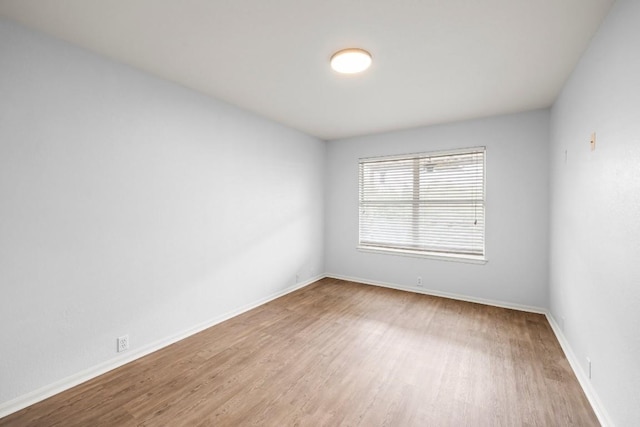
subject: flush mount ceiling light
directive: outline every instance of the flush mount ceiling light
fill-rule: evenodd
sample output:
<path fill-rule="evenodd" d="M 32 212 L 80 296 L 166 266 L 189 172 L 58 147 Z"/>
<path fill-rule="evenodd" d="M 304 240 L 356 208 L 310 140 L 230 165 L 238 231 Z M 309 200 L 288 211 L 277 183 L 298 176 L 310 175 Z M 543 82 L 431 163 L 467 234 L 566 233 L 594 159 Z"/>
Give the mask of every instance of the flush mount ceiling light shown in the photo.
<path fill-rule="evenodd" d="M 371 65 L 372 59 L 371 54 L 363 49 L 355 48 L 350 48 L 341 50 L 332 55 L 330 62 L 332 69 L 339 73 L 348 74 L 353 74 L 361 72 L 367 69 Z"/>

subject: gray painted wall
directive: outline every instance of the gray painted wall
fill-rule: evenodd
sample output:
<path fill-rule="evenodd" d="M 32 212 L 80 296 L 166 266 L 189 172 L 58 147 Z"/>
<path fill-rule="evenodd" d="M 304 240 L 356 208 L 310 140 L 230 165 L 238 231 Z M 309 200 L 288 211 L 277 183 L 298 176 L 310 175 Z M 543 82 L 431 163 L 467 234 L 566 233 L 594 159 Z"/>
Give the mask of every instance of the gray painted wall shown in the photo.
<path fill-rule="evenodd" d="M 417 276 L 423 277 L 424 289 L 445 293 L 512 304 L 543 308 L 548 306 L 548 163 L 549 111 L 543 110 L 532 112 L 334 141 L 328 142 L 326 184 L 326 271 L 333 275 L 357 278 L 416 289 Z M 361 252 L 356 249 L 358 242 L 358 158 L 444 150 L 486 145 L 486 250 L 488 262 L 484 265 Z"/>
<path fill-rule="evenodd" d="M 302 282 L 323 272 L 323 183 L 325 143 L 196 93 L 0 20 L 0 348 L 0 404 L 116 357 L 116 336 L 130 334 L 131 352 L 295 285 L 296 273 Z"/>
<path fill-rule="evenodd" d="M 564 323 L 564 333 L 583 369 L 587 371 L 587 356 L 592 363 L 591 383 L 614 423 L 619 426 L 640 426 L 640 109 L 640 1 L 618 0 L 567 83 L 552 110 L 551 131 L 551 239 L 550 294 L 552 314 L 559 324 Z M 591 152 L 589 142 L 592 131 L 597 133 L 596 150 Z"/>
<path fill-rule="evenodd" d="M 0 404 L 115 358 L 115 338 L 128 332 L 133 350 L 157 342 L 290 287 L 324 272 L 415 288 L 417 275 L 423 276 L 426 289 L 476 298 L 550 309 L 584 369 L 587 356 L 593 361 L 592 386 L 616 426 L 640 425 L 640 309 L 640 221 L 640 49 L 640 1 L 618 0 L 551 111 L 532 112 L 324 143 L 209 98 L 0 20 L 0 344 Z M 361 157 L 478 146 L 487 145 L 487 265 L 479 265 L 357 252 L 357 159 Z M 592 131 L 598 134 L 597 149 L 591 153 L 588 142 Z"/>

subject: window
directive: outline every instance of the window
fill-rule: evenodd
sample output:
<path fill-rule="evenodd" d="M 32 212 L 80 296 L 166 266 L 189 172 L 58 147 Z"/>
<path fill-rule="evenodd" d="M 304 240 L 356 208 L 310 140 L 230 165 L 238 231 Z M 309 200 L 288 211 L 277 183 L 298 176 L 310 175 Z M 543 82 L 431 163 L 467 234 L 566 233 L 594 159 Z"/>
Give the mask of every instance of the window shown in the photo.
<path fill-rule="evenodd" d="M 484 257 L 485 212 L 484 193 L 485 147 L 448 152 L 428 153 L 390 157 L 361 159 L 359 163 L 359 249 L 427 256 L 462 258 L 483 261 Z"/>

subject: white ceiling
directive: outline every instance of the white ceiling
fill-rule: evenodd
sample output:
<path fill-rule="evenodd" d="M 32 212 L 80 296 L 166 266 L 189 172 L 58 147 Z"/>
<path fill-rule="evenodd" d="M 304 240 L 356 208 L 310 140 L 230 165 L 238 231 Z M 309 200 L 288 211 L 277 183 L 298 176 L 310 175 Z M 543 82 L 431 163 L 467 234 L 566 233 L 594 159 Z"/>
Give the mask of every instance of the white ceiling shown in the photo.
<path fill-rule="evenodd" d="M 223 100 L 325 140 L 527 110 L 550 106 L 614 0 L 0 0 L 0 15 Z M 336 50 L 358 46 L 373 53 L 373 66 L 360 76 L 340 76 L 329 69 L 329 58 Z"/>

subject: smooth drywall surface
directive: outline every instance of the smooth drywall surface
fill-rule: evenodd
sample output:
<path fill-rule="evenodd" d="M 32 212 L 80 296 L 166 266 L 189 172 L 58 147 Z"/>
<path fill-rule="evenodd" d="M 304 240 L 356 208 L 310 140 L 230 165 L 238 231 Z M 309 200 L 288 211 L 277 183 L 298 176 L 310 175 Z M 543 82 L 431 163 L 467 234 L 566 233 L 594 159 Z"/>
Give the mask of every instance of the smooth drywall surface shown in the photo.
<path fill-rule="evenodd" d="M 417 286 L 417 277 L 421 275 L 424 285 L 423 289 L 481 299 L 542 308 L 547 307 L 548 273 L 548 162 L 549 113 L 547 109 L 533 112 L 328 142 L 327 148 L 325 261 L 328 274 L 362 279 L 413 288 Z M 484 265 L 363 252 L 357 251 L 358 237 L 358 158 L 453 149 L 486 145 L 486 250 L 488 262 Z"/>
<path fill-rule="evenodd" d="M 591 384 L 616 426 L 640 426 L 640 109 L 640 1 L 618 0 L 579 63 L 552 110 L 551 133 L 551 225 L 550 301 L 552 314 L 561 326 L 564 322 L 564 334 L 584 370 L 588 372 L 586 357 L 590 358 L 592 366 Z M 596 132 L 596 148 L 591 152 L 590 139 L 592 132 Z"/>
<path fill-rule="evenodd" d="M 0 404 L 115 357 L 117 337 L 129 333 L 131 352 L 294 285 L 323 272 L 323 183 L 325 143 L 191 91 L 9 23 L 0 22 Z"/>

